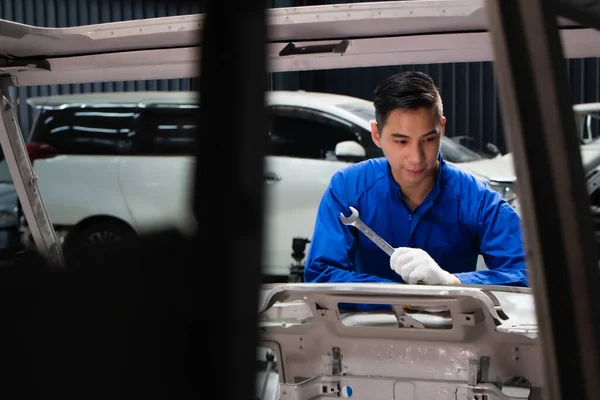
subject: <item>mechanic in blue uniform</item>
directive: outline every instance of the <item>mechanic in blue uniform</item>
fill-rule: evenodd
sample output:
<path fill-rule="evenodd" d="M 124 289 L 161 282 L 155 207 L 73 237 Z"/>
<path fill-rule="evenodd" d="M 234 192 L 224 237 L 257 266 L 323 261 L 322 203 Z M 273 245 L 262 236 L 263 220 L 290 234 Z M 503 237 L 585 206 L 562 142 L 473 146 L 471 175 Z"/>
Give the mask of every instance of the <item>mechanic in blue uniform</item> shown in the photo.
<path fill-rule="evenodd" d="M 446 124 L 440 94 L 432 79 L 424 73 L 410 71 L 392 75 L 378 86 L 374 95 L 376 120 L 371 123 L 372 139 L 383 151 L 385 158 L 370 159 L 347 167 L 334 175 L 321 201 L 305 267 L 305 282 L 396 282 L 432 284 L 478 284 L 528 286 L 520 217 L 501 196 L 473 176 L 446 163 L 439 151 Z M 389 256 L 354 227 L 343 225 L 339 213 L 350 216 L 349 206 L 356 208 L 362 221 L 395 248 L 393 255 Z M 489 270 L 475 271 L 479 253 L 483 256 Z"/>

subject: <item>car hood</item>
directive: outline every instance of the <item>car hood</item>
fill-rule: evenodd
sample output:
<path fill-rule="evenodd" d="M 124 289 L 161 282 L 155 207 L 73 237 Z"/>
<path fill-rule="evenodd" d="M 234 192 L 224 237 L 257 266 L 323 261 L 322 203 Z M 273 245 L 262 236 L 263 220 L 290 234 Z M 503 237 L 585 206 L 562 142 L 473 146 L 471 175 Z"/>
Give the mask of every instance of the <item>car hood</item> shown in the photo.
<path fill-rule="evenodd" d="M 491 159 L 455 164 L 459 168 L 464 170 L 484 180 L 502 182 L 515 182 L 517 179 L 514 167 L 512 152 L 508 154 Z M 580 152 L 585 175 L 589 172 L 600 164 L 600 143 L 591 143 L 580 146 Z"/>
<path fill-rule="evenodd" d="M 512 154 L 508 153 L 508 154 L 490 159 L 481 160 L 456 164 L 455 166 L 472 174 L 486 181 L 511 182 L 516 182 L 516 176 L 513 164 Z"/>

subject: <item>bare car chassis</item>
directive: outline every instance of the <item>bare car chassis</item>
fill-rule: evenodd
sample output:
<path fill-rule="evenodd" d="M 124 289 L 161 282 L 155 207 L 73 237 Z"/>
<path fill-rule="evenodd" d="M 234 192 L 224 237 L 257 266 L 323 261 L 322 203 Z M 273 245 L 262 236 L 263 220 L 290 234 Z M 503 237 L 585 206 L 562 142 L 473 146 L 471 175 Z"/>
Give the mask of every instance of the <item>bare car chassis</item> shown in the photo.
<path fill-rule="evenodd" d="M 519 288 L 464 286 L 447 287 L 382 284 L 284 284 L 261 292 L 260 323 L 261 341 L 260 348 L 267 349 L 277 362 L 277 373 L 271 379 L 271 386 L 278 386 L 282 400 L 323 399 L 341 397 L 377 399 L 462 399 L 499 400 L 538 398 L 542 384 L 540 349 L 537 343 L 537 326 L 531 290 Z M 360 312 L 348 304 L 381 305 L 386 308 Z"/>

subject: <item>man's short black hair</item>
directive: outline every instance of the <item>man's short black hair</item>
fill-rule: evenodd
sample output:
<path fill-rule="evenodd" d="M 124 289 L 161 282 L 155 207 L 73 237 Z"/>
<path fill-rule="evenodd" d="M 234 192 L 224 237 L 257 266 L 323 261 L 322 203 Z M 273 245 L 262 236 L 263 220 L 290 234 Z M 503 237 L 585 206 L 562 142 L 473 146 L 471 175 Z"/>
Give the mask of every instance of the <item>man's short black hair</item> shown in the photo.
<path fill-rule="evenodd" d="M 384 126 L 390 113 L 397 109 L 407 109 L 414 110 L 424 107 L 435 109 L 437 119 L 441 121 L 443 114 L 443 107 L 439 91 L 431 77 L 424 73 L 416 71 L 404 71 L 390 76 L 383 81 L 375 90 L 374 95 L 374 103 L 376 114 L 376 121 L 380 129 Z"/>

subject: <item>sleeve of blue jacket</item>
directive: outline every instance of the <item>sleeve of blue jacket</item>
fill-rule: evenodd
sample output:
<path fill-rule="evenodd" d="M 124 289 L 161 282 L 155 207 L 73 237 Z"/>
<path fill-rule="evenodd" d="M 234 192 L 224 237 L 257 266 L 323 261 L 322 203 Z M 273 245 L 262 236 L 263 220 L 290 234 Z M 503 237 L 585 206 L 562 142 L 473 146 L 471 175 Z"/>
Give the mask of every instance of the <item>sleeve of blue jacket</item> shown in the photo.
<path fill-rule="evenodd" d="M 480 253 L 483 257 L 489 270 L 460 273 L 456 274 L 463 284 L 481 284 L 519 286 L 528 287 L 528 280 L 526 267 L 525 252 L 522 237 L 520 217 L 498 193 L 490 190 L 482 190 L 480 194 L 478 207 L 474 207 L 473 224 L 480 243 Z"/>
<path fill-rule="evenodd" d="M 317 214 L 316 222 L 305 266 L 304 277 L 305 282 L 327 282 L 331 283 L 344 282 L 395 282 L 372 275 L 354 272 L 349 258 L 354 244 L 355 238 L 350 231 L 341 221 L 340 212 L 347 211 L 350 205 L 347 198 L 341 172 L 337 172 L 333 177 L 320 203 Z"/>

